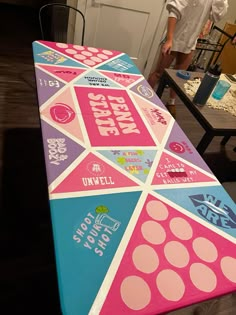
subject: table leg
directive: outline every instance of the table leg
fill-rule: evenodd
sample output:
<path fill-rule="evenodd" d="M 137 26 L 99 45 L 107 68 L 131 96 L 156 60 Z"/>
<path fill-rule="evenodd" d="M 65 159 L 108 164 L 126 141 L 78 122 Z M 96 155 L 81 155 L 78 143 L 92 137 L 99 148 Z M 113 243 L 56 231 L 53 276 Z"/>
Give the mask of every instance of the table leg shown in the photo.
<path fill-rule="evenodd" d="M 166 77 L 164 73 L 163 74 L 159 82 L 158 87 L 156 93 L 157 94 L 159 98 L 161 98 L 165 87 L 167 83 Z"/>
<path fill-rule="evenodd" d="M 231 136 L 225 136 L 222 140 L 220 144 L 223 145 L 225 145 L 227 143 Z"/>
<path fill-rule="evenodd" d="M 212 133 L 206 132 L 199 143 L 196 148 L 200 155 L 202 155 L 205 151 L 208 146 L 212 140 L 214 136 L 214 135 L 210 134 Z"/>

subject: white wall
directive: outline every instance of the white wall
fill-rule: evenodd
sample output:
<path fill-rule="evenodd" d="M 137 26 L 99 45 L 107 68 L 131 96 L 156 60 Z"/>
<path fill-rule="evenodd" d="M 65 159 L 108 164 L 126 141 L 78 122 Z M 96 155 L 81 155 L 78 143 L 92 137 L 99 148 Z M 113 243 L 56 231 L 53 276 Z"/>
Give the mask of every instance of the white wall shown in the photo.
<path fill-rule="evenodd" d="M 149 57 L 146 68 L 145 69 L 144 75 L 146 79 L 147 79 L 150 73 L 155 70 L 156 64 L 159 56 L 160 50 L 160 43 L 164 36 L 167 23 L 168 15 L 168 11 L 167 11 L 165 6 L 164 6 L 161 14 L 161 18 L 160 19 L 156 30 L 156 34 L 154 38 L 152 46 L 150 52 Z M 154 63 L 153 61 L 154 59 Z"/>
<path fill-rule="evenodd" d="M 232 23 L 236 23 L 236 0 L 228 0 L 229 6 L 227 13 L 223 19 L 215 25 L 219 26 L 218 27 L 223 29 L 226 22 Z M 155 60 L 153 64 L 149 66 L 147 70 L 150 71 L 154 71 L 159 54 L 160 49 L 158 48 L 160 47 L 155 47 L 157 48 Z M 163 15 L 162 24 L 166 18 L 167 21 L 167 16 L 166 12 L 163 12 L 164 17 Z M 148 77 L 148 73 L 146 73 L 146 77 Z"/>
<path fill-rule="evenodd" d="M 71 9 L 69 17 L 69 22 L 67 36 L 67 42 L 70 43 L 75 43 L 75 30 L 81 30 L 81 32 L 78 33 L 81 34 L 82 34 L 82 18 L 76 19 L 76 18 L 79 13 L 77 13 Z M 83 14 L 85 12 L 85 8 L 86 6 L 87 0 L 67 0 L 67 5 L 69 5 L 80 10 Z M 77 44 L 80 44 L 80 42 L 77 42 Z"/>
<path fill-rule="evenodd" d="M 228 11 L 224 18 L 218 23 L 216 24 L 218 27 L 223 29 L 226 22 L 234 24 L 235 22 L 236 24 L 236 0 L 228 0 L 229 6 Z"/>

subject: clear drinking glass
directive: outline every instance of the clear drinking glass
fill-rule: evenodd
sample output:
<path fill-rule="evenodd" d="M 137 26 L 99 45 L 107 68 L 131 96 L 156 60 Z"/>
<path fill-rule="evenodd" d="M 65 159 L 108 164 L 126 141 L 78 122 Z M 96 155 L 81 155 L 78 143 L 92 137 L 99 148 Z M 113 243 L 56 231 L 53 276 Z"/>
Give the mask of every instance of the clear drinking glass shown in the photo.
<path fill-rule="evenodd" d="M 221 100 L 227 92 L 231 86 L 228 82 L 223 80 L 219 80 L 217 83 L 215 88 L 212 94 L 212 97 L 217 100 Z"/>

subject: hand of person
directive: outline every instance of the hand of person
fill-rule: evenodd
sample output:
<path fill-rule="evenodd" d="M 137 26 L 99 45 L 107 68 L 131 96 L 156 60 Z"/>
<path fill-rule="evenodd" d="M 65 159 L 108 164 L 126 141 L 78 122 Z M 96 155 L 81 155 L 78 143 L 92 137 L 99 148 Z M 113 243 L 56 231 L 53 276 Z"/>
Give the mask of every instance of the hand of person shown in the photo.
<path fill-rule="evenodd" d="M 162 53 L 163 55 L 170 54 L 171 52 L 172 45 L 172 41 L 170 40 L 168 40 L 163 44 L 162 49 Z"/>

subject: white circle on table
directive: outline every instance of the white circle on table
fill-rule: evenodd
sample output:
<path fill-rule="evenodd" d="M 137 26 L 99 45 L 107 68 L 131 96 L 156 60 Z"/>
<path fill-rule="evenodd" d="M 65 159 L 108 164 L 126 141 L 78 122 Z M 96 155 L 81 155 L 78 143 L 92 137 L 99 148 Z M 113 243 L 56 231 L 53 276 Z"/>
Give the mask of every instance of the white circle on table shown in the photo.
<path fill-rule="evenodd" d="M 152 247 L 148 245 L 143 244 L 136 247 L 133 252 L 132 257 L 133 262 L 136 268 L 137 269 L 142 272 L 145 273 L 149 274 L 153 272 L 158 268 L 159 264 L 159 260 L 158 256 L 156 252 Z"/>
<path fill-rule="evenodd" d="M 99 50 L 95 48 L 91 47 L 88 47 L 87 50 L 95 53 L 99 52 Z"/>
<path fill-rule="evenodd" d="M 60 48 L 68 48 L 69 47 L 68 44 L 62 43 L 56 43 L 56 46 Z"/>
<path fill-rule="evenodd" d="M 113 55 L 113 52 L 112 52 L 108 50 L 102 50 L 102 54 L 103 53 L 107 55 Z"/>
<path fill-rule="evenodd" d="M 184 296 L 185 290 L 185 285 L 181 277 L 174 271 L 170 269 L 165 269 L 167 270 L 162 270 L 158 275 L 156 279 L 156 285 L 158 289 L 161 294 L 166 300 L 173 301 L 179 301 Z"/>
<path fill-rule="evenodd" d="M 80 53 L 86 56 L 91 57 L 93 54 L 91 52 L 87 51 L 83 51 Z"/>
<path fill-rule="evenodd" d="M 225 277 L 229 280 L 234 283 L 236 283 L 236 259 L 232 257 L 226 256 L 227 257 L 223 257 L 220 264 L 221 265 L 221 269 Z"/>
<path fill-rule="evenodd" d="M 105 60 L 109 58 L 109 57 L 103 54 L 97 54 L 97 58 L 98 57 Z"/>
<path fill-rule="evenodd" d="M 172 241 L 170 242 L 169 242 L 165 245 L 164 250 L 165 256 L 169 263 L 174 266 L 180 268 L 186 267 L 188 265 L 190 258 L 189 253 L 187 249 L 182 243 L 176 241 Z"/>
<path fill-rule="evenodd" d="M 83 50 L 86 49 L 82 46 L 78 45 L 73 45 L 73 49 L 74 48 L 77 50 Z"/>
<path fill-rule="evenodd" d="M 218 252 L 216 246 L 209 240 L 203 237 L 199 237 L 195 239 L 194 240 L 192 245 L 195 253 L 200 259 L 206 262 L 215 262 L 218 256 Z"/>
<path fill-rule="evenodd" d="M 80 54 L 75 54 L 73 57 L 79 60 L 85 60 L 86 58 L 86 57 Z"/>
<path fill-rule="evenodd" d="M 154 221 L 147 221 L 142 224 L 141 229 L 142 234 L 145 240 L 152 244 L 159 245 L 157 244 L 161 244 L 165 241 L 166 237 L 166 233 L 163 227 L 158 223 Z"/>
<path fill-rule="evenodd" d="M 193 232 L 191 225 L 184 219 L 179 217 L 175 217 L 177 218 L 173 218 L 170 222 L 170 228 L 172 233 L 178 238 L 182 240 L 188 240 L 192 238 Z"/>
<path fill-rule="evenodd" d="M 190 270 L 190 277 L 192 282 L 195 287 L 201 291 L 206 292 L 213 292 L 216 287 L 217 283 L 217 279 L 215 274 L 212 269 L 205 265 L 201 263 L 195 263 L 191 265 Z"/>
<path fill-rule="evenodd" d="M 152 200 L 147 203 L 146 208 L 147 212 L 152 219 L 159 221 L 166 220 L 168 217 L 169 213 L 167 208 L 166 205 L 161 202 L 156 200 Z"/>
<path fill-rule="evenodd" d="M 65 52 L 69 54 L 75 54 L 78 52 L 76 50 L 72 49 L 66 49 Z"/>
<path fill-rule="evenodd" d="M 90 59 L 96 62 L 102 62 L 103 60 L 95 56 L 92 56 Z"/>
<path fill-rule="evenodd" d="M 87 59 L 83 61 L 83 63 L 89 66 L 94 66 L 96 63 L 93 61 L 89 59 Z"/>
<path fill-rule="evenodd" d="M 128 277 L 127 277 L 122 281 L 120 289 L 121 297 L 123 301 L 126 305 L 129 308 L 135 311 L 141 310 L 147 306 L 150 303 L 151 299 L 151 291 L 148 285 L 141 277 L 135 276 L 130 276 Z"/>

